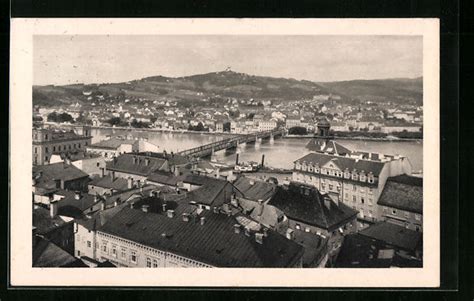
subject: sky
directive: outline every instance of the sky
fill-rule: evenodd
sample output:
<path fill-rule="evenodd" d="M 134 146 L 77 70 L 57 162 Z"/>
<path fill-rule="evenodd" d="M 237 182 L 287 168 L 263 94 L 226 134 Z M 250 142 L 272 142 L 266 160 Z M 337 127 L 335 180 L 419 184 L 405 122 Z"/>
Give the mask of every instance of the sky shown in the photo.
<path fill-rule="evenodd" d="M 422 76 L 423 46 L 422 36 L 287 36 L 223 35 L 219 36 L 201 35 L 194 36 L 162 35 L 144 36 L 106 35 L 60 35 L 52 36 L 35 36 L 33 41 L 34 85 L 85 83 L 105 83 L 122 82 L 157 75 L 176 77 L 213 72 L 222 71 L 229 67 L 234 71 L 255 75 L 290 78 L 320 82 L 360 79 L 411 78 Z"/>

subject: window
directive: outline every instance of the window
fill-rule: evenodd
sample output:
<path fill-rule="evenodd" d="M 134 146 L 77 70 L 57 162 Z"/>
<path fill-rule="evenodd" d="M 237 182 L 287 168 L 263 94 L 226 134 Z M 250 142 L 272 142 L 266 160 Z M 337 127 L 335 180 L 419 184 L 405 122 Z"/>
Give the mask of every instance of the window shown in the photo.
<path fill-rule="evenodd" d="M 365 201 L 363 197 L 362 196 L 360 201 L 362 203 L 360 204 L 364 204 Z"/>
<path fill-rule="evenodd" d="M 136 251 L 131 251 L 131 254 L 130 259 L 132 263 L 137 263 L 137 258 Z"/>
<path fill-rule="evenodd" d="M 113 245 L 112 248 L 112 255 L 113 257 L 117 257 L 117 249 L 115 245 Z"/>
<path fill-rule="evenodd" d="M 298 224 L 296 224 L 295 227 L 298 231 L 299 230 L 301 229 L 301 226 Z"/>
<path fill-rule="evenodd" d="M 392 211 L 393 216 L 394 215 L 398 214 L 397 213 L 397 212 L 394 208 Z"/>
<path fill-rule="evenodd" d="M 419 214 L 415 214 L 415 219 L 418 221 L 422 220 L 421 219 L 421 215 Z"/>
<path fill-rule="evenodd" d="M 46 155 L 45 157 L 45 161 L 48 161 L 48 157 Z"/>
<path fill-rule="evenodd" d="M 107 243 L 105 242 L 103 242 L 102 251 L 103 253 L 107 253 Z"/>
<path fill-rule="evenodd" d="M 310 232 L 310 228 L 308 227 L 306 227 L 305 230 L 305 232 L 309 233 Z"/>
<path fill-rule="evenodd" d="M 146 267 L 151 268 L 152 266 L 151 260 L 148 256 L 146 259 Z"/>
<path fill-rule="evenodd" d="M 351 186 L 353 187 L 353 191 L 357 191 L 357 189 L 356 185 Z"/>
<path fill-rule="evenodd" d="M 71 150 L 71 145 L 69 145 L 69 150 Z"/>
<path fill-rule="evenodd" d="M 34 136 L 35 141 L 36 140 L 38 139 L 38 135 L 36 133 Z"/>
<path fill-rule="evenodd" d="M 416 232 L 420 232 L 420 227 L 418 226 L 415 227 Z"/>
<path fill-rule="evenodd" d="M 47 154 L 49 150 L 48 147 L 45 147 L 45 151 Z"/>
<path fill-rule="evenodd" d="M 98 161 L 97 164 L 96 164 L 98 168 L 100 165 L 100 163 Z"/>
<path fill-rule="evenodd" d="M 76 144 L 74 142 L 73 146 L 74 150 L 76 148 Z"/>
<path fill-rule="evenodd" d="M 369 188 L 368 192 L 369 194 L 373 194 L 373 189 L 371 188 Z"/>
<path fill-rule="evenodd" d="M 61 146 L 58 146 L 58 151 L 61 151 Z"/>
<path fill-rule="evenodd" d="M 35 154 L 37 154 L 38 149 L 39 148 L 35 147 Z"/>
<path fill-rule="evenodd" d="M 370 197 L 368 200 L 369 206 L 372 206 L 373 205 L 373 201 Z"/>
<path fill-rule="evenodd" d="M 53 152 L 57 151 L 56 150 L 56 146 L 53 146 Z"/>
<path fill-rule="evenodd" d="M 329 184 L 329 190 L 333 190 L 333 185 L 331 184 Z"/>
<path fill-rule="evenodd" d="M 127 251 L 126 248 L 122 248 L 121 251 L 121 257 L 122 259 L 126 259 L 127 255 Z"/>
<path fill-rule="evenodd" d="M 46 141 L 48 138 L 48 134 L 46 134 L 45 137 Z"/>
<path fill-rule="evenodd" d="M 325 190 L 325 185 L 323 182 L 321 185 L 321 190 Z"/>
<path fill-rule="evenodd" d="M 87 247 L 90 248 L 91 248 L 91 241 L 87 241 Z"/>
<path fill-rule="evenodd" d="M 356 202 L 357 200 L 357 198 L 354 194 L 353 196 L 353 202 Z"/>
<path fill-rule="evenodd" d="M 409 214 L 410 216 L 409 212 L 406 212 L 405 210 L 404 214 L 405 218 L 409 218 Z"/>
<path fill-rule="evenodd" d="M 88 144 L 88 142 L 85 142 L 86 147 Z"/>
<path fill-rule="evenodd" d="M 156 259 L 153 259 L 153 268 L 157 268 L 158 267 L 158 263 Z"/>
<path fill-rule="evenodd" d="M 77 256 L 80 256 L 80 250 L 77 251 Z"/>

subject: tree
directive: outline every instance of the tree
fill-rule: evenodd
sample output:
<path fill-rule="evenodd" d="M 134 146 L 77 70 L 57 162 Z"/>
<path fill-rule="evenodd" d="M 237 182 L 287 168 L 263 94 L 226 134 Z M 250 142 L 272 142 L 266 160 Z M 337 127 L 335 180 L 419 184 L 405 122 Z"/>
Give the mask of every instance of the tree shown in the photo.
<path fill-rule="evenodd" d="M 226 132 L 230 132 L 231 127 L 231 123 L 230 122 L 227 122 L 223 123 L 223 131 Z"/>
<path fill-rule="evenodd" d="M 121 124 L 122 122 L 121 118 L 119 117 L 113 117 L 106 121 L 108 123 L 112 126 L 117 126 Z"/>
<path fill-rule="evenodd" d="M 74 121 L 73 117 L 69 114 L 65 112 L 59 114 L 55 111 L 47 115 L 47 120 L 52 122 L 56 122 L 60 123 L 67 122 L 73 123 Z"/>
<path fill-rule="evenodd" d="M 307 129 L 305 127 L 301 127 L 297 126 L 289 129 L 288 133 L 291 135 L 306 135 L 307 133 Z"/>

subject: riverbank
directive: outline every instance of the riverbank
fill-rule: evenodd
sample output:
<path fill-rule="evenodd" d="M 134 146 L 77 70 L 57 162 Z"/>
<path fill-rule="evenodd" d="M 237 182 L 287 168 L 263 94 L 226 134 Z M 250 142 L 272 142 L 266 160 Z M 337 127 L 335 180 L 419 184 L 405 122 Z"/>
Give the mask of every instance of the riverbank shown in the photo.
<path fill-rule="evenodd" d="M 108 130 L 120 130 L 127 131 L 152 132 L 167 133 L 186 134 L 207 135 L 230 136 L 234 136 L 238 135 L 238 134 L 226 132 L 212 132 L 202 131 L 180 130 L 171 130 L 167 129 L 149 128 L 140 128 L 124 127 L 120 127 L 98 126 L 91 126 L 91 129 Z"/>
<path fill-rule="evenodd" d="M 332 137 L 336 140 L 347 140 L 366 141 L 370 141 L 391 142 L 422 142 L 423 140 L 424 139 L 412 138 L 408 138 L 388 137 L 390 138 L 384 137 L 357 137 L 337 136 Z M 287 135 L 282 138 L 287 139 L 304 139 L 313 138 L 316 136 L 312 135 Z"/>

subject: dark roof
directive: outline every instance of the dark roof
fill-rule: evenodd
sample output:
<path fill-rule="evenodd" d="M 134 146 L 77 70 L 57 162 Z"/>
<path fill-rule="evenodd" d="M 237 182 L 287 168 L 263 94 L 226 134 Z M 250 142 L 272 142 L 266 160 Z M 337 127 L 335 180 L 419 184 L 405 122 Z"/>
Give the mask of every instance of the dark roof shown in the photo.
<path fill-rule="evenodd" d="M 67 158 L 72 161 L 75 161 L 89 159 L 101 158 L 101 156 L 100 154 L 92 153 L 88 153 L 84 151 L 70 151 L 72 152 L 68 152 L 64 153 L 64 152 L 59 153 L 61 158 L 63 160 Z"/>
<path fill-rule="evenodd" d="M 80 193 L 79 199 L 76 199 L 76 192 L 65 190 L 59 190 L 55 193 L 65 197 L 58 201 L 58 215 L 62 215 L 72 217 L 74 218 L 82 216 L 83 212 L 90 208 L 95 204 L 100 201 L 100 197 L 96 199 L 97 196 L 86 193 Z"/>
<path fill-rule="evenodd" d="M 387 222 L 379 222 L 359 232 L 361 235 L 375 239 L 383 242 L 389 245 L 406 250 L 410 251 L 414 251 L 422 247 L 422 233 L 407 229 L 402 226 Z"/>
<path fill-rule="evenodd" d="M 138 175 L 143 176 L 148 176 L 153 172 L 162 168 L 166 161 L 165 159 L 148 156 L 140 156 L 136 154 L 126 153 L 114 158 L 114 160 L 107 162 L 107 170 L 115 171 Z M 148 166 L 146 163 L 146 159 L 150 160 L 149 161 Z M 134 158 L 136 159 L 134 164 Z"/>
<path fill-rule="evenodd" d="M 201 186 L 208 185 L 219 185 L 227 181 L 202 175 L 192 174 L 188 174 L 183 178 L 183 183 L 189 183 L 193 185 L 197 185 Z"/>
<path fill-rule="evenodd" d="M 116 177 L 113 181 L 111 176 L 106 176 L 102 177 L 95 177 L 90 181 L 88 185 L 97 186 L 99 187 L 112 189 L 117 190 L 127 190 L 128 188 L 128 180 L 124 178 L 118 177 Z"/>
<path fill-rule="evenodd" d="M 55 244 L 44 238 L 37 236 L 33 238 L 35 240 L 35 244 L 33 248 L 33 267 L 63 267 L 68 266 L 75 265 L 77 259 L 73 256 Z"/>
<path fill-rule="evenodd" d="M 423 210 L 423 193 L 422 178 L 404 175 L 388 178 L 381 195 L 377 203 L 380 205 L 391 207 L 398 209 L 422 214 Z"/>
<path fill-rule="evenodd" d="M 53 230 L 60 228 L 68 223 L 59 216 L 56 216 L 53 218 L 50 217 L 50 210 L 39 206 L 34 208 L 33 213 L 33 226 L 36 227 L 37 234 L 45 234 Z"/>
<path fill-rule="evenodd" d="M 161 184 L 172 186 L 177 186 L 178 182 L 182 180 L 183 178 L 184 177 L 175 176 L 173 173 L 164 171 L 154 171 L 154 172 L 150 174 L 147 178 L 149 181 Z"/>
<path fill-rule="evenodd" d="M 234 225 L 239 222 L 233 217 L 222 214 L 217 214 L 210 211 L 205 211 L 201 214 L 206 218 L 203 226 L 198 222 L 200 215 L 196 220 L 191 216 L 190 222 L 184 222 L 180 216 L 170 218 L 164 215 L 144 212 L 126 207 L 102 227 L 101 231 L 157 249 L 167 251 L 217 267 L 284 267 L 293 265 L 301 258 L 303 250 L 300 245 L 271 230 L 268 231 L 268 237 L 264 237 L 264 243 L 260 244 L 255 241 L 254 234 L 249 237 L 242 232 L 238 234 L 234 233 Z"/>
<path fill-rule="evenodd" d="M 83 178 L 88 177 L 88 174 L 79 169 L 73 165 L 70 165 L 63 162 L 48 164 L 47 165 L 33 166 L 33 176 L 36 180 L 35 187 L 46 189 L 55 189 L 56 187 L 55 179 L 60 180 L 69 181 Z"/>
<path fill-rule="evenodd" d="M 291 183 L 287 189 L 278 186 L 276 194 L 270 200 L 268 204 L 276 207 L 285 213 L 288 218 L 299 221 L 332 231 L 345 224 L 356 217 L 359 212 L 351 208 L 341 202 L 337 204 L 326 195 L 321 195 L 318 190 L 312 187 Z M 325 198 L 329 203 L 329 209 L 325 204 Z M 306 190 L 309 195 L 306 195 Z"/>
<path fill-rule="evenodd" d="M 134 188 L 122 191 L 116 192 L 110 195 L 104 195 L 103 198 L 105 199 L 107 208 L 114 204 L 117 201 L 119 204 L 126 201 L 132 197 L 136 196 L 139 197 L 149 196 L 151 190 L 156 190 L 157 188 L 156 186 L 152 185 L 146 185 L 140 188 L 134 187 Z"/>
<path fill-rule="evenodd" d="M 319 264 L 323 258 L 327 253 L 327 245 L 328 239 L 316 234 L 303 231 L 293 231 L 294 241 L 298 243 L 304 247 L 303 263 L 303 267 L 313 267 Z"/>
<path fill-rule="evenodd" d="M 187 157 L 177 154 L 173 153 L 159 152 L 139 152 L 138 155 L 155 158 L 158 158 L 163 159 L 168 161 L 171 166 L 176 165 L 184 165 L 188 163 L 189 163 L 189 161 Z"/>
<path fill-rule="evenodd" d="M 330 125 L 329 121 L 325 118 L 322 118 L 318 121 L 317 125 L 318 127 L 321 126 L 325 127 L 329 127 Z"/>
<path fill-rule="evenodd" d="M 347 168 L 350 171 L 356 170 L 357 171 L 365 171 L 366 173 L 373 172 L 374 176 L 378 176 L 385 165 L 385 162 L 378 162 L 366 160 L 347 157 L 337 156 L 328 154 L 318 153 L 313 152 L 308 154 L 294 162 L 302 162 L 304 161 L 308 163 L 319 164 L 320 167 L 331 161 L 343 171 Z"/>
<path fill-rule="evenodd" d="M 186 200 L 189 202 L 194 202 L 200 204 L 210 205 L 215 206 L 219 206 L 229 201 L 233 193 L 239 193 L 239 197 L 241 195 L 239 191 L 230 183 L 224 180 L 212 179 L 215 180 L 196 189 L 186 193 Z"/>
<path fill-rule="evenodd" d="M 132 145 L 138 143 L 138 140 L 133 140 L 121 139 L 113 137 L 114 138 L 112 138 L 95 143 L 89 146 L 91 148 L 110 149 L 115 149 L 119 148 L 122 144 L 130 144 Z"/>
<path fill-rule="evenodd" d="M 260 199 L 264 201 L 268 200 L 275 193 L 277 185 L 271 183 L 260 181 L 252 180 L 246 177 L 240 177 L 237 181 L 233 183 L 236 188 L 241 192 L 242 192 L 245 198 L 251 200 L 257 201 Z"/>
<path fill-rule="evenodd" d="M 83 226 L 89 230 L 96 230 L 102 226 L 111 218 L 116 214 L 121 211 L 124 207 L 129 206 L 127 203 L 123 203 L 114 207 L 102 210 L 97 211 L 92 214 L 88 216 L 83 216 L 74 220 L 74 221 Z"/>
<path fill-rule="evenodd" d="M 306 146 L 306 148 L 310 149 L 312 151 L 342 155 L 351 154 L 352 152 L 353 151 L 349 149 L 338 143 L 333 140 L 326 141 L 326 139 L 322 139 L 317 137 L 312 139 L 311 139 Z"/>

